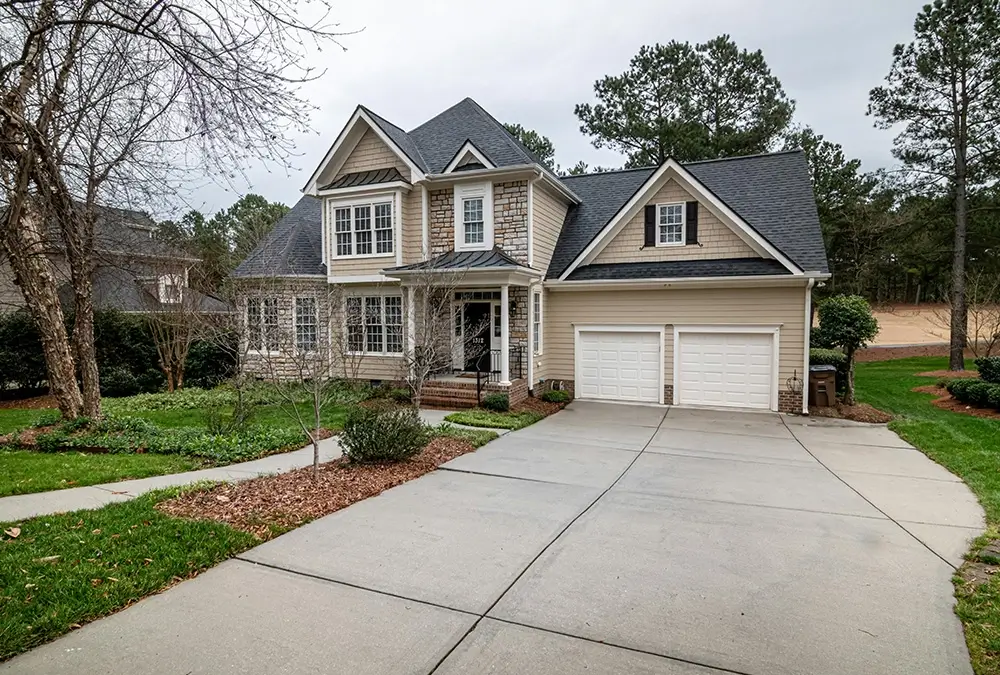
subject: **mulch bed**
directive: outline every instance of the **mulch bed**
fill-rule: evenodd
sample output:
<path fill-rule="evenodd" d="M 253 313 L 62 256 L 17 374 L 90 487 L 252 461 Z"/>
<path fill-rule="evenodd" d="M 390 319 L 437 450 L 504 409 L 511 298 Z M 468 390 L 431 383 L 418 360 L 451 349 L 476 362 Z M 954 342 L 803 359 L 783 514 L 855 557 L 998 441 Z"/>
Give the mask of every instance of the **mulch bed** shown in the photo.
<path fill-rule="evenodd" d="M 1000 420 L 1000 411 L 988 408 L 980 408 L 963 403 L 952 397 L 945 388 L 934 385 L 925 385 L 913 388 L 914 392 L 931 394 L 937 397 L 931 403 L 938 408 L 961 414 L 987 419 Z"/>
<path fill-rule="evenodd" d="M 836 407 L 809 407 L 810 416 L 844 419 L 865 423 L 880 424 L 887 423 L 893 419 L 892 415 L 877 409 L 868 404 L 860 403 L 853 406 L 848 406 L 838 403 Z"/>
<path fill-rule="evenodd" d="M 563 409 L 568 403 L 562 403 L 548 402 L 539 398 L 529 397 L 511 407 L 514 412 L 535 412 L 547 416 L 555 413 Z"/>
<path fill-rule="evenodd" d="M 978 371 L 965 370 L 959 371 L 937 370 L 918 373 L 915 375 L 918 377 L 936 377 L 956 379 L 969 378 L 978 378 L 979 374 Z"/>
<path fill-rule="evenodd" d="M 313 481 L 312 466 L 276 476 L 268 476 L 235 483 L 223 483 L 207 490 L 190 492 L 156 505 L 164 513 L 178 517 L 219 521 L 265 540 L 320 517 L 329 514 L 431 471 L 441 464 L 475 449 L 471 444 L 461 439 L 440 437 L 432 440 L 418 455 L 405 462 L 355 465 L 341 459 L 319 465 L 319 478 Z"/>

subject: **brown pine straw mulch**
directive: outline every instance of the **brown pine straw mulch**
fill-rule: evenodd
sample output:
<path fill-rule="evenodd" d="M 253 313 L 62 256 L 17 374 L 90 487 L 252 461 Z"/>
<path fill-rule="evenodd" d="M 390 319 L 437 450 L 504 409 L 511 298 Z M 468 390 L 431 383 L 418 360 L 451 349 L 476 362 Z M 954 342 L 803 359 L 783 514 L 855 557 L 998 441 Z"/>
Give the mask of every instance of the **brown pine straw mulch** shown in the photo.
<path fill-rule="evenodd" d="M 935 377 L 956 379 L 971 378 L 978 378 L 979 374 L 978 371 L 966 370 L 958 371 L 940 370 L 917 373 L 916 377 Z"/>
<path fill-rule="evenodd" d="M 58 404 L 54 396 L 47 395 L 29 398 L 17 399 L 0 400 L 0 409 L 32 409 L 57 408 Z"/>
<path fill-rule="evenodd" d="M 923 385 L 912 389 L 913 392 L 931 394 L 937 397 L 931 403 L 936 407 L 953 412 L 986 419 L 1000 420 L 1000 411 L 988 408 L 980 408 L 963 403 L 952 397 L 945 388 L 934 385 Z"/>
<path fill-rule="evenodd" d="M 320 517 L 329 514 L 429 472 L 441 464 L 475 450 L 472 444 L 457 438 L 436 437 L 420 453 L 409 460 L 397 463 L 349 464 L 345 458 L 319 465 L 319 480 L 312 480 L 312 466 L 283 474 L 252 479 L 236 483 L 222 483 L 207 490 L 193 491 L 160 503 L 156 508 L 172 516 L 200 520 L 216 520 L 266 540 Z"/>
<path fill-rule="evenodd" d="M 512 412 L 535 412 L 547 416 L 555 413 L 563 409 L 568 403 L 559 403 L 543 401 L 542 399 L 530 396 L 512 407 Z"/>
<path fill-rule="evenodd" d="M 810 416 L 844 419 L 865 423 L 876 424 L 882 424 L 887 423 L 893 419 L 892 415 L 865 403 L 859 403 L 853 406 L 849 406 L 839 403 L 834 407 L 809 407 Z"/>

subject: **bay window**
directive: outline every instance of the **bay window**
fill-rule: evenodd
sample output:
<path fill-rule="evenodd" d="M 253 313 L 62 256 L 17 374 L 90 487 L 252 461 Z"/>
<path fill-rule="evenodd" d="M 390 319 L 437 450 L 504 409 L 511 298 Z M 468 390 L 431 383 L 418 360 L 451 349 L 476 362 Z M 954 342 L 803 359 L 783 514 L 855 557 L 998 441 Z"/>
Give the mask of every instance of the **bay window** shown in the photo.
<path fill-rule="evenodd" d="M 301 352 L 311 352 L 316 350 L 318 342 L 318 320 L 316 298 L 312 297 L 297 297 L 295 301 L 295 327 L 296 349 Z"/>
<path fill-rule="evenodd" d="M 359 203 L 328 202 L 327 222 L 333 224 L 332 254 L 336 258 L 379 256 L 388 256 L 394 253 L 395 242 L 394 229 L 393 198 L 389 196 L 369 199 Z"/>
<path fill-rule="evenodd" d="M 246 321 L 247 325 L 248 347 L 251 351 L 264 351 L 275 352 L 279 350 L 278 311 L 278 302 L 276 297 L 249 297 L 247 301 Z"/>

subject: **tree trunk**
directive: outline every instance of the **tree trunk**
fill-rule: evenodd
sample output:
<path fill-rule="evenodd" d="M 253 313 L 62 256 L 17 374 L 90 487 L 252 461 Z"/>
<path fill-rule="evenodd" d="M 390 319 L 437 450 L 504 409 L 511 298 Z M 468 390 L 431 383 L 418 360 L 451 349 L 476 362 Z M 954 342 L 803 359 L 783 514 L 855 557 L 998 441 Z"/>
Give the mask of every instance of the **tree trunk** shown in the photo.
<path fill-rule="evenodd" d="M 320 452 L 319 441 L 321 426 L 321 403 L 318 391 L 314 390 L 314 397 L 313 401 L 314 407 L 314 422 L 313 445 L 313 467 L 312 476 L 314 481 L 318 480 L 319 474 L 319 468 Z"/>
<path fill-rule="evenodd" d="M 82 415 L 98 420 L 101 416 L 101 403 L 99 378 L 94 337 L 94 312 L 90 274 L 84 274 L 85 280 L 74 280 L 75 316 L 73 339 L 82 388 Z"/>
<path fill-rule="evenodd" d="M 848 406 L 855 406 L 855 386 L 854 382 L 855 368 L 855 351 L 851 349 L 846 352 L 848 364 L 847 371 L 847 380 L 845 389 L 844 404 Z"/>
<path fill-rule="evenodd" d="M 77 381 L 74 359 L 59 299 L 54 267 L 45 250 L 43 216 L 29 204 L 26 211 L 12 205 L 3 234 L 3 244 L 14 273 L 15 283 L 19 286 L 40 334 L 50 390 L 64 418 L 73 420 L 82 414 L 83 400 Z M 19 210 L 21 217 L 16 215 Z"/>
<path fill-rule="evenodd" d="M 963 152 L 958 152 L 956 163 L 955 202 L 955 224 L 952 274 L 949 369 L 955 371 L 964 370 L 964 352 L 967 341 L 967 331 L 968 311 L 966 293 L 966 251 L 967 229 L 967 198 L 966 171 Z"/>

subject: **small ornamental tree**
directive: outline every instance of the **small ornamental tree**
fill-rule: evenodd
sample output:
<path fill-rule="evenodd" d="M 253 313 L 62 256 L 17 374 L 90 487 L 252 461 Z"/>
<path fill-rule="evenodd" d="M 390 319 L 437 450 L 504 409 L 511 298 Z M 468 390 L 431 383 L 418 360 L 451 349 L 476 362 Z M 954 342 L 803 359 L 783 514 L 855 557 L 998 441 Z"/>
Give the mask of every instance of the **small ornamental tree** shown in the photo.
<path fill-rule="evenodd" d="M 860 296 L 852 295 L 842 295 L 829 298 L 821 303 L 818 309 L 819 327 L 825 343 L 843 350 L 847 360 L 847 380 L 844 398 L 845 405 L 854 405 L 854 360 L 856 351 L 866 346 L 878 333 L 879 327 L 867 300 Z"/>

